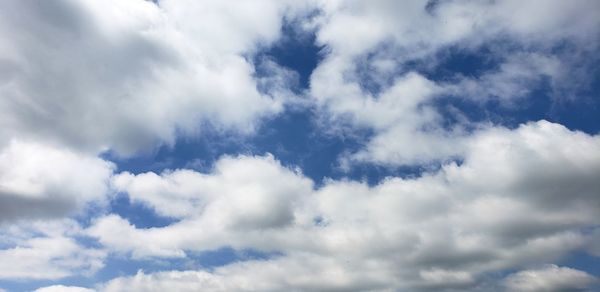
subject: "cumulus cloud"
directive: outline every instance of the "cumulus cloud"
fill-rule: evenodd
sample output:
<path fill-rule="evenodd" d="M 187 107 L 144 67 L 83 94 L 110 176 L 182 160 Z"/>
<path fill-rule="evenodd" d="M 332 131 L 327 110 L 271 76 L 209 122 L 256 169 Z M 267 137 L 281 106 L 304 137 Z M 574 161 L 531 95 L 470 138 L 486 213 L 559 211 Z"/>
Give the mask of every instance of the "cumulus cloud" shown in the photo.
<path fill-rule="evenodd" d="M 505 281 L 506 287 L 511 291 L 538 291 L 542 292 L 575 291 L 581 291 L 585 290 L 592 284 L 598 281 L 597 278 L 585 272 L 565 267 L 561 267 L 554 265 L 549 265 L 538 269 L 521 271 L 517 273 L 509 275 Z"/>
<path fill-rule="evenodd" d="M 33 221 L 16 224 L 1 228 L 0 233 L 2 237 L 0 253 L 0 279 L 26 280 L 39 279 L 58 279 L 75 275 L 90 275 L 104 266 L 105 250 L 87 247 L 76 240 L 76 236 L 82 234 L 78 223 L 65 219 L 56 221 Z"/>
<path fill-rule="evenodd" d="M 98 237 L 102 244 L 113 247 L 118 251 L 131 251 L 134 256 L 184 256 L 184 250 L 204 250 L 215 249 L 225 245 L 237 246 L 235 236 L 241 236 L 245 233 L 257 242 L 262 241 L 260 234 L 275 230 L 288 229 L 299 220 L 308 220 L 300 217 L 300 202 L 312 192 L 312 181 L 304 177 L 295 170 L 285 168 L 271 156 L 261 157 L 241 157 L 237 158 L 227 157 L 218 161 L 212 173 L 203 174 L 189 170 L 179 170 L 158 175 L 151 173 L 140 174 L 135 176 L 128 173 L 121 173 L 114 178 L 115 188 L 119 191 L 127 192 L 133 202 L 146 204 L 159 214 L 180 219 L 177 223 L 164 228 L 137 229 L 125 220 L 115 215 L 100 218 L 89 230 L 90 234 Z"/>
<path fill-rule="evenodd" d="M 52 147 L 41 144 L 14 140 L 0 150 L 0 224 L 10 220 L 23 219 L 60 217 L 74 214 L 84 209 L 89 202 L 96 202 L 100 204 L 105 201 L 109 182 L 115 166 L 109 162 L 65 149 Z"/>
<path fill-rule="evenodd" d="M 422 57 L 448 45 L 459 44 L 466 49 L 497 38 L 506 38 L 526 46 L 553 46 L 555 41 L 572 40 L 583 46 L 595 46 L 594 42 L 598 36 L 598 4 L 593 1 L 583 0 L 566 3 L 561 1 L 544 2 L 540 1 L 530 1 L 526 3 L 511 0 L 478 2 L 474 1 L 405 1 L 401 3 L 386 0 L 367 2 L 357 1 L 322 1 L 320 5 L 324 15 L 318 21 L 318 41 L 331 47 L 334 56 L 356 56 L 375 49 L 385 41 L 398 48 L 397 58 L 406 60 L 415 57 Z M 354 30 L 347 30 L 348 25 L 354 26 Z"/>
<path fill-rule="evenodd" d="M 492 128 L 479 135 L 468 144 L 468 154 L 462 164 L 448 163 L 441 170 L 412 179 L 390 178 L 375 186 L 349 181 L 330 181 L 318 190 L 301 174 L 281 166 L 271 157 L 230 157 L 218 162 L 213 173 L 205 174 L 182 170 L 161 175 L 145 174 L 135 176 L 126 173 L 118 176 L 116 185 L 129 192 L 133 199 L 148 204 L 162 214 L 177 215 L 181 220 L 166 227 L 141 229 L 114 215 L 99 219 L 87 232 L 113 251 L 131 253 L 137 257 L 182 257 L 188 251 L 205 251 L 227 246 L 277 252 L 284 255 L 272 259 L 232 264 L 214 272 L 176 272 L 147 275 L 139 274 L 131 278 L 115 280 L 110 288 L 122 282 L 151 283 L 182 278 L 203 280 L 198 283 L 217 290 L 346 289 L 393 289 L 474 288 L 486 273 L 560 259 L 570 251 L 583 250 L 593 237 L 581 230 L 597 225 L 600 160 L 600 138 L 569 130 L 557 124 L 542 121 L 524 125 L 513 131 L 502 128 Z M 169 212 L 181 205 L 195 206 L 174 214 Z M 170 200 L 156 200 L 157 193 Z"/>
<path fill-rule="evenodd" d="M 36 289 L 34 292 L 93 292 L 96 291 L 88 288 L 86 288 L 73 286 L 55 285 L 51 285 L 53 286 L 49 286 Z"/>
<path fill-rule="evenodd" d="M 200 271 L 171 271 L 148 274 L 139 271 L 135 276 L 115 278 L 103 286 L 101 291 L 113 292 L 133 290 L 138 291 L 159 291 L 169 288 L 179 291 L 195 291 L 199 290 L 208 291 L 311 291 L 385 291 L 384 287 L 376 288 L 378 284 L 373 282 L 366 282 L 365 278 L 370 276 L 374 282 L 383 276 L 377 275 L 378 271 L 371 272 L 363 270 L 353 273 L 349 273 L 333 261 L 326 259 L 309 257 L 272 261 L 239 263 L 215 269 L 214 272 Z"/>
<path fill-rule="evenodd" d="M 364 150 L 353 155 L 352 159 L 371 161 L 381 164 L 416 164 L 460 154 L 462 150 L 460 133 L 453 135 L 439 127 L 441 116 L 430 106 L 425 105 L 442 89 L 433 82 L 415 72 L 409 73 L 395 80 L 393 85 L 384 91 L 377 97 L 364 94 L 357 84 L 349 84 L 339 87 L 341 76 L 333 72 L 316 72 L 315 74 L 323 74 L 330 80 L 321 84 L 313 84 L 313 89 L 318 98 L 327 98 L 333 94 L 341 98 L 334 98 L 327 102 L 329 108 L 342 119 L 346 119 L 344 114 L 352 114 L 347 118 L 358 127 L 372 128 L 376 134 L 367 144 Z"/>
<path fill-rule="evenodd" d="M 159 5 L 139 0 L 115 1 L 101 5 L 92 1 L 64 1 L 38 3 L 8 1 L 0 15 L 0 36 L 11 41 L 0 44 L 0 64 L 0 105 L 2 109 L 0 143 L 15 136 L 54 142 L 94 153 L 111 149 L 127 156 L 142 150 L 146 151 L 161 143 L 173 144 L 176 133 L 196 134 L 202 122 L 240 133 L 252 131 L 258 118 L 280 112 L 284 97 L 258 93 L 253 64 L 245 58 L 261 46 L 267 46 L 279 37 L 283 15 L 293 15 L 302 5 L 290 5 L 284 1 L 262 1 L 231 6 L 217 1 L 160 1 Z"/>
<path fill-rule="evenodd" d="M 166 171 L 159 176 L 151 172 L 135 175 L 128 173 L 121 173 L 113 178 L 113 187 L 119 191 L 127 192 L 130 198 L 135 202 L 147 203 L 161 215 L 179 218 L 203 215 L 197 211 L 214 212 L 211 216 L 235 216 L 240 218 L 230 220 L 238 222 L 233 224 L 255 224 L 263 227 L 285 225 L 292 219 L 290 213 L 292 206 L 288 204 L 310 192 L 312 182 L 307 179 L 298 177 L 298 170 L 285 169 L 272 155 L 265 157 L 242 157 L 238 158 L 228 157 L 221 158 L 215 165 L 210 175 L 204 174 L 189 170 Z M 216 212 L 207 207 L 213 204 L 221 205 Z M 262 212 L 265 208 L 270 210 L 269 215 Z M 274 176 L 279 179 L 274 181 Z M 269 218 L 263 216 L 274 216 Z"/>

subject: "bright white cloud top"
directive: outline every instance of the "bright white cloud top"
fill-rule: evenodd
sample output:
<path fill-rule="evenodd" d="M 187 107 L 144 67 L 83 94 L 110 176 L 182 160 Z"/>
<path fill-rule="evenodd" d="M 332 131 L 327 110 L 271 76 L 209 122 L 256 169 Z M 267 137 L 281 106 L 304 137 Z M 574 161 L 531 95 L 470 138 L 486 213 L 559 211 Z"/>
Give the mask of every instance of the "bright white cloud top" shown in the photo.
<path fill-rule="evenodd" d="M 73 1 L 8 0 L 0 4 L 0 291 L 408 291 L 589 291 L 600 288 L 600 179 L 599 90 L 600 3 L 596 1 L 265 1 Z M 339 141 L 325 153 L 293 144 L 323 145 Z M 312 50 L 314 66 L 309 66 L 304 48 Z M 200 151 L 204 140 L 210 151 Z M 319 165 L 314 156 L 328 161 Z"/>

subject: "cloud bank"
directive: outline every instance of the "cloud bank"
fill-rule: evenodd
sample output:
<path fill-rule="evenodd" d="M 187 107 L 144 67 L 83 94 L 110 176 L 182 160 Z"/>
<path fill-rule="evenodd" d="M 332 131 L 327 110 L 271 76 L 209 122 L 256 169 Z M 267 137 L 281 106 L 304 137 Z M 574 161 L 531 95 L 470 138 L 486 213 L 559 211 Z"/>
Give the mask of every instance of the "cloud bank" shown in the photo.
<path fill-rule="evenodd" d="M 597 111 L 600 4 L 596 1 L 319 1 L 246 1 L 234 4 L 222 1 L 73 1 L 8 1 L 0 13 L 0 291 L 591 291 L 597 288 L 600 227 L 600 138 L 596 120 L 584 116 Z M 319 156 L 306 155 L 295 148 L 272 151 L 295 143 L 295 135 L 312 138 L 314 144 L 335 144 Z M 328 169 L 313 170 L 306 157 L 329 159 Z M 215 148 L 202 154 L 202 141 Z M 168 163 L 194 156 L 184 164 Z M 270 153 L 287 153 L 298 160 Z M 282 120 L 291 125 L 280 131 Z M 304 161 L 305 169 L 292 161 Z"/>
<path fill-rule="evenodd" d="M 185 286 L 225 291 L 238 290 L 345 290 L 478 288 L 485 273 L 523 267 L 540 262 L 552 262 L 584 247 L 594 239 L 583 229 L 595 227 L 600 206 L 597 195 L 600 166 L 600 137 L 570 131 L 559 125 L 542 121 L 521 126 L 514 131 L 499 128 L 491 129 L 474 138 L 469 144 L 469 153 L 462 164 L 451 163 L 444 165 L 440 171 L 412 179 L 390 178 L 373 187 L 354 181 L 330 181 L 318 189 L 300 173 L 282 166 L 270 156 L 225 158 L 218 162 L 212 173 L 204 174 L 186 170 L 179 170 L 158 175 L 151 173 L 135 175 L 124 173 L 115 177 L 117 189 L 128 192 L 131 198 L 154 209 L 157 213 L 178 218 L 177 222 L 162 228 L 138 229 L 122 218 L 112 215 L 97 220 L 88 231 L 105 246 L 117 253 L 129 253 L 135 257 L 183 257 L 186 253 L 212 250 L 221 246 L 281 253 L 282 257 L 230 264 L 214 271 L 174 272 L 151 274 L 138 273 L 135 277 L 113 280 L 106 289 L 125 289 L 136 282 L 141 290 L 173 284 L 181 277 Z M 518 273 L 507 283 L 520 282 Z M 161 192 L 160 201 L 153 192 Z"/>

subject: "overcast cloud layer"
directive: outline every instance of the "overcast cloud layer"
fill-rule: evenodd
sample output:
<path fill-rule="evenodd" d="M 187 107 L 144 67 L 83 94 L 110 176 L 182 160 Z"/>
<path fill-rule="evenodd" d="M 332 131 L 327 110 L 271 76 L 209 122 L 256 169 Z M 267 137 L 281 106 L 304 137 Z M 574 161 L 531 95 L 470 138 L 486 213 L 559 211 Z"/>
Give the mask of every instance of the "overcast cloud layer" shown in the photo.
<path fill-rule="evenodd" d="M 600 154 L 598 76 L 600 33 L 600 1 L 317 1 L 179 1 L 7 0 L 0 6 L 0 291 L 560 291 L 594 291 L 600 287 Z M 341 140 L 320 157 L 329 161 L 323 169 L 302 168 L 311 156 L 288 144 L 324 145 Z M 212 150 L 180 165 L 171 162 L 201 150 L 201 141 L 208 141 Z M 253 142 L 265 136 L 274 137 L 265 145 Z M 284 120 L 294 122 L 277 132 Z M 299 142 L 295 136 L 313 140 Z"/>

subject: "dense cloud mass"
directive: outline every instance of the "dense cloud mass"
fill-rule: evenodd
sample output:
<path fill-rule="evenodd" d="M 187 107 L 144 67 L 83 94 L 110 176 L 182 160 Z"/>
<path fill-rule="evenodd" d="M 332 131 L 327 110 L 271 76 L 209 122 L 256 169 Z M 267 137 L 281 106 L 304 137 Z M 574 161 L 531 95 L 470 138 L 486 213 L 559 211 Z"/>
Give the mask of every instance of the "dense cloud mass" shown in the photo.
<path fill-rule="evenodd" d="M 492 129 L 474 138 L 463 164 L 449 163 L 439 171 L 414 179 L 390 178 L 373 187 L 350 181 L 330 181 L 315 190 L 303 175 L 284 168 L 270 157 L 252 157 L 226 158 L 220 161 L 211 175 L 182 170 L 158 175 L 147 173 L 138 175 L 122 174 L 116 177 L 117 184 L 129 192 L 132 198 L 150 206 L 159 213 L 178 217 L 181 221 L 162 228 L 138 229 L 123 219 L 112 215 L 99 219 L 88 231 L 104 245 L 118 252 L 129 252 L 135 257 L 182 257 L 188 251 L 212 250 L 221 246 L 281 253 L 285 255 L 266 261 L 252 261 L 226 266 L 212 273 L 202 271 L 151 275 L 139 274 L 132 278 L 112 281 L 108 289 L 126 289 L 130 280 L 140 284 L 141 291 L 157 282 L 169 283 L 180 277 L 218 291 L 245 290 L 280 291 L 297 287 L 303 290 L 409 288 L 468 288 L 477 286 L 482 273 L 555 260 L 585 246 L 594 239 L 580 229 L 594 226 L 599 212 L 600 137 L 570 131 L 559 125 L 542 121 L 521 126 L 518 130 Z M 159 190 L 165 200 L 157 201 L 152 192 L 143 190 Z M 276 183 L 264 183 L 265 174 Z M 211 186 L 219 186 L 220 191 L 214 193 Z M 185 210 L 178 206 L 189 206 L 193 210 Z M 179 210 L 185 213 L 173 213 L 168 210 Z"/>
<path fill-rule="evenodd" d="M 86 246 L 77 241 L 76 236 L 81 235 L 83 231 L 77 222 L 71 220 L 63 219 L 61 220 L 52 220 L 23 222 L 11 225 L 9 229 L 4 227 L 0 233 L 2 239 L 0 243 L 4 248 L 0 252 L 0 279 L 16 279 L 21 281 L 36 279 L 59 279 L 79 274 L 91 275 L 104 266 L 104 260 L 106 256 L 106 250 Z"/>
<path fill-rule="evenodd" d="M 93 292 L 94 290 L 86 288 L 80 287 L 71 286 L 57 285 L 52 285 L 54 286 L 49 286 L 41 288 L 35 290 L 35 292 Z"/>
<path fill-rule="evenodd" d="M 510 291 L 580 291 L 585 289 L 592 283 L 599 280 L 595 277 L 584 272 L 569 268 L 559 267 L 555 265 L 551 265 L 540 269 L 532 270 L 525 270 L 509 276 L 506 280 L 506 285 Z"/>
<path fill-rule="evenodd" d="M 45 145 L 14 140 L 0 151 L 0 224 L 9 220 L 58 217 L 72 214 L 82 210 L 89 203 L 93 202 L 101 204 L 105 201 L 108 188 L 108 183 L 114 169 L 114 164 L 94 157 L 89 157 L 66 149 L 54 148 Z"/>
<path fill-rule="evenodd" d="M 599 289 L 600 245 L 600 139 L 598 118 L 600 3 L 592 0 L 558 1 L 443 1 L 263 0 L 235 2 L 205 0 L 7 1 L 0 8 L 0 291 L 592 291 Z"/>
<path fill-rule="evenodd" d="M 158 143 L 173 143 L 177 131 L 197 132 L 201 122 L 212 122 L 214 126 L 243 132 L 252 131 L 257 118 L 279 112 L 282 106 L 281 97 L 257 92 L 253 65 L 242 55 L 267 45 L 278 37 L 285 6 L 284 1 L 262 1 L 231 6 L 216 1 L 204 3 L 173 1 L 162 1 L 160 8 L 148 1 L 60 1 L 7 1 L 0 17 L 0 35 L 12 41 L 1 44 L 0 74 L 2 83 L 0 105 L 4 109 L 0 124 L 4 129 L 0 139 L 15 135 L 57 143 L 94 152 L 112 149 L 126 156 L 149 148 Z"/>

